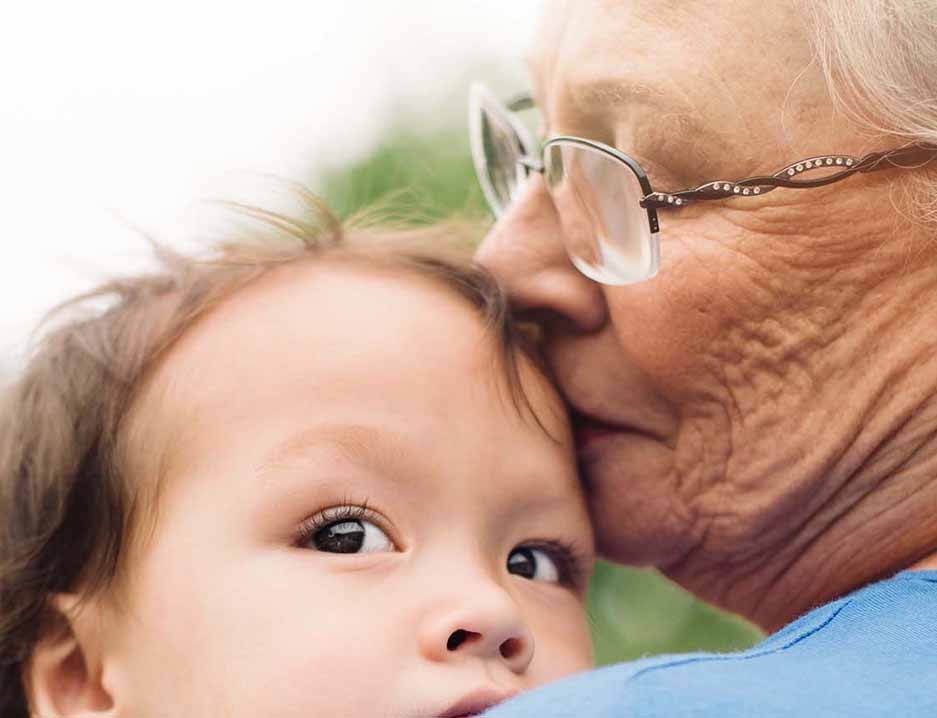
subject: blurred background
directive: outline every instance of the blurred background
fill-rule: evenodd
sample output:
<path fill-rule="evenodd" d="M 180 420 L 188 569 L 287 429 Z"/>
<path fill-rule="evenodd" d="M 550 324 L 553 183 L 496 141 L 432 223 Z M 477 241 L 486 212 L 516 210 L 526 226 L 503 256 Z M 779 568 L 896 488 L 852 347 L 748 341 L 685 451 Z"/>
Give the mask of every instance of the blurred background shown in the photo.
<path fill-rule="evenodd" d="M 109 275 L 145 266 L 148 257 L 142 231 L 182 249 L 226 230 L 233 218 L 213 200 L 237 200 L 284 212 L 300 212 L 283 180 L 305 183 L 343 216 L 390 197 L 423 221 L 455 213 L 488 221 L 472 169 L 466 132 L 466 93 L 471 80 L 481 79 L 502 96 L 528 88 L 523 57 L 540 8 L 537 0 L 454 2 L 363 0 L 348 2 L 122 2 L 50 3 L 39 0 L 5 11 L 0 36 L 0 379 L 11 377 L 27 355 L 29 333 L 45 309 Z M 761 635 L 749 625 L 700 603 L 653 572 L 599 565 L 589 597 L 598 662 L 605 663 L 661 652 L 736 649 L 750 645 Z"/>

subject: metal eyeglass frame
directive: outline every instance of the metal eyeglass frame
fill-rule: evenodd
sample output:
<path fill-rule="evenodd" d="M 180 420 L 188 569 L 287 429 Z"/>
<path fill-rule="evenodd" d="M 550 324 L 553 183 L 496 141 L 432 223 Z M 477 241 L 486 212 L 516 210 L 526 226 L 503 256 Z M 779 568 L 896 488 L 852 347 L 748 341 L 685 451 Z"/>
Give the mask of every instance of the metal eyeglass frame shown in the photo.
<path fill-rule="evenodd" d="M 817 155 L 788 165 L 772 175 L 759 175 L 738 180 L 712 180 L 694 187 L 670 192 L 657 192 L 653 190 L 645 172 L 637 162 L 619 150 L 600 142 L 573 136 L 556 136 L 542 144 L 538 157 L 524 156 L 519 161 L 528 176 L 531 171 L 543 173 L 545 168 L 542 157 L 551 146 L 560 142 L 588 147 L 624 163 L 636 176 L 644 194 L 639 205 L 646 210 L 651 233 L 659 232 L 658 209 L 673 210 L 699 200 L 716 200 L 746 196 L 760 196 L 780 187 L 802 189 L 829 185 L 859 172 L 870 172 L 888 169 L 916 169 L 924 166 L 937 157 L 937 145 L 913 142 L 894 149 L 870 153 L 860 158 L 842 154 Z M 504 106 L 510 114 L 535 107 L 533 98 L 526 93 L 509 100 Z M 836 170 L 831 174 L 812 179 L 795 179 L 807 171 L 826 168 Z M 512 121 L 512 126 L 516 128 L 518 123 Z M 526 142 L 523 135 L 518 136 Z"/>

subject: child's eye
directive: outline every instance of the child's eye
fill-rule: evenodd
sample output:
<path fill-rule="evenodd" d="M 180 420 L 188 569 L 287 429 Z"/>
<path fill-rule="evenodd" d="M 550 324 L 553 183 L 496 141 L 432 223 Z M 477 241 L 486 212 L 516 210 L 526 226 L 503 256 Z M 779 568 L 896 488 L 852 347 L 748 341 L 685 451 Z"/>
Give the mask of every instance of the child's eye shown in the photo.
<path fill-rule="evenodd" d="M 543 549 L 532 547 L 520 547 L 513 550 L 507 560 L 507 568 L 510 573 L 534 580 L 538 580 L 553 583 L 559 583 L 561 570 L 554 559 Z"/>
<path fill-rule="evenodd" d="M 578 591 L 585 587 L 587 567 L 590 561 L 587 555 L 574 544 L 559 540 L 544 540 L 530 543 L 513 549 L 509 555 L 506 563 L 509 573 L 521 576 L 528 579 L 562 585 Z"/>
<path fill-rule="evenodd" d="M 321 551 L 336 553 L 367 553 L 384 550 L 393 550 L 393 544 L 382 530 L 370 521 L 364 520 L 344 520 L 330 525 L 316 531 L 312 538 L 315 548 Z"/>
<path fill-rule="evenodd" d="M 300 529 L 298 544 L 302 547 L 311 548 L 323 552 L 349 554 L 385 551 L 395 551 L 395 546 L 385 532 L 372 521 L 365 518 L 369 512 L 365 507 L 353 506 L 343 506 L 324 511 L 312 517 Z"/>

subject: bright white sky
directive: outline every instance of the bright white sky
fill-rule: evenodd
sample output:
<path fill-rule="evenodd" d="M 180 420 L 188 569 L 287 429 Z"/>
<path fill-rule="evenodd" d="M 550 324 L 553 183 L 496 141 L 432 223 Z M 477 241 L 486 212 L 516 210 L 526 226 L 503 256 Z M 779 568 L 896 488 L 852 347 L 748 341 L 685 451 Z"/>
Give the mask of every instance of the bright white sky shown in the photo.
<path fill-rule="evenodd" d="M 263 194 L 272 186 L 264 174 L 307 181 L 316 166 L 333 165 L 367 153 L 399 107 L 419 106 L 438 116 L 446 98 L 465 83 L 471 67 L 497 68 L 496 84 L 524 83 L 523 54 L 535 23 L 540 0 L 348 0 L 341 2 L 267 0 L 250 2 L 203 0 L 49 2 L 16 2 L 3 12 L 0 43 L 0 373 L 22 360 L 29 331 L 43 311 L 56 302 L 94 284 L 103 274 L 137 267 L 147 252 L 129 227 L 141 227 L 177 244 L 206 229 L 202 199 L 237 198 L 276 207 L 283 199 Z M 452 115 L 461 120 L 465 101 L 460 97 Z"/>

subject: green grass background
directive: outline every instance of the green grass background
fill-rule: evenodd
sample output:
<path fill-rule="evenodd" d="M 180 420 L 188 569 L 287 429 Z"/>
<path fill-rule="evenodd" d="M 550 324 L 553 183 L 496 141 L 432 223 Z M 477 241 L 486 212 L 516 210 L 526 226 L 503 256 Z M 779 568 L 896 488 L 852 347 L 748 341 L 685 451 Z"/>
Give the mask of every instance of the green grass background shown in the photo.
<path fill-rule="evenodd" d="M 457 214 L 480 219 L 488 216 L 475 178 L 464 128 L 428 129 L 418 132 L 392 129 L 370 155 L 348 166 L 325 171 L 313 185 L 337 214 L 343 218 L 382 202 L 400 209 L 392 214 L 413 216 L 413 224 L 422 224 Z M 604 664 L 654 654 L 701 650 L 724 651 L 746 648 L 762 637 L 749 623 L 695 600 L 692 596 L 652 571 L 623 568 L 600 561 L 590 588 L 589 606 L 597 664 Z"/>

